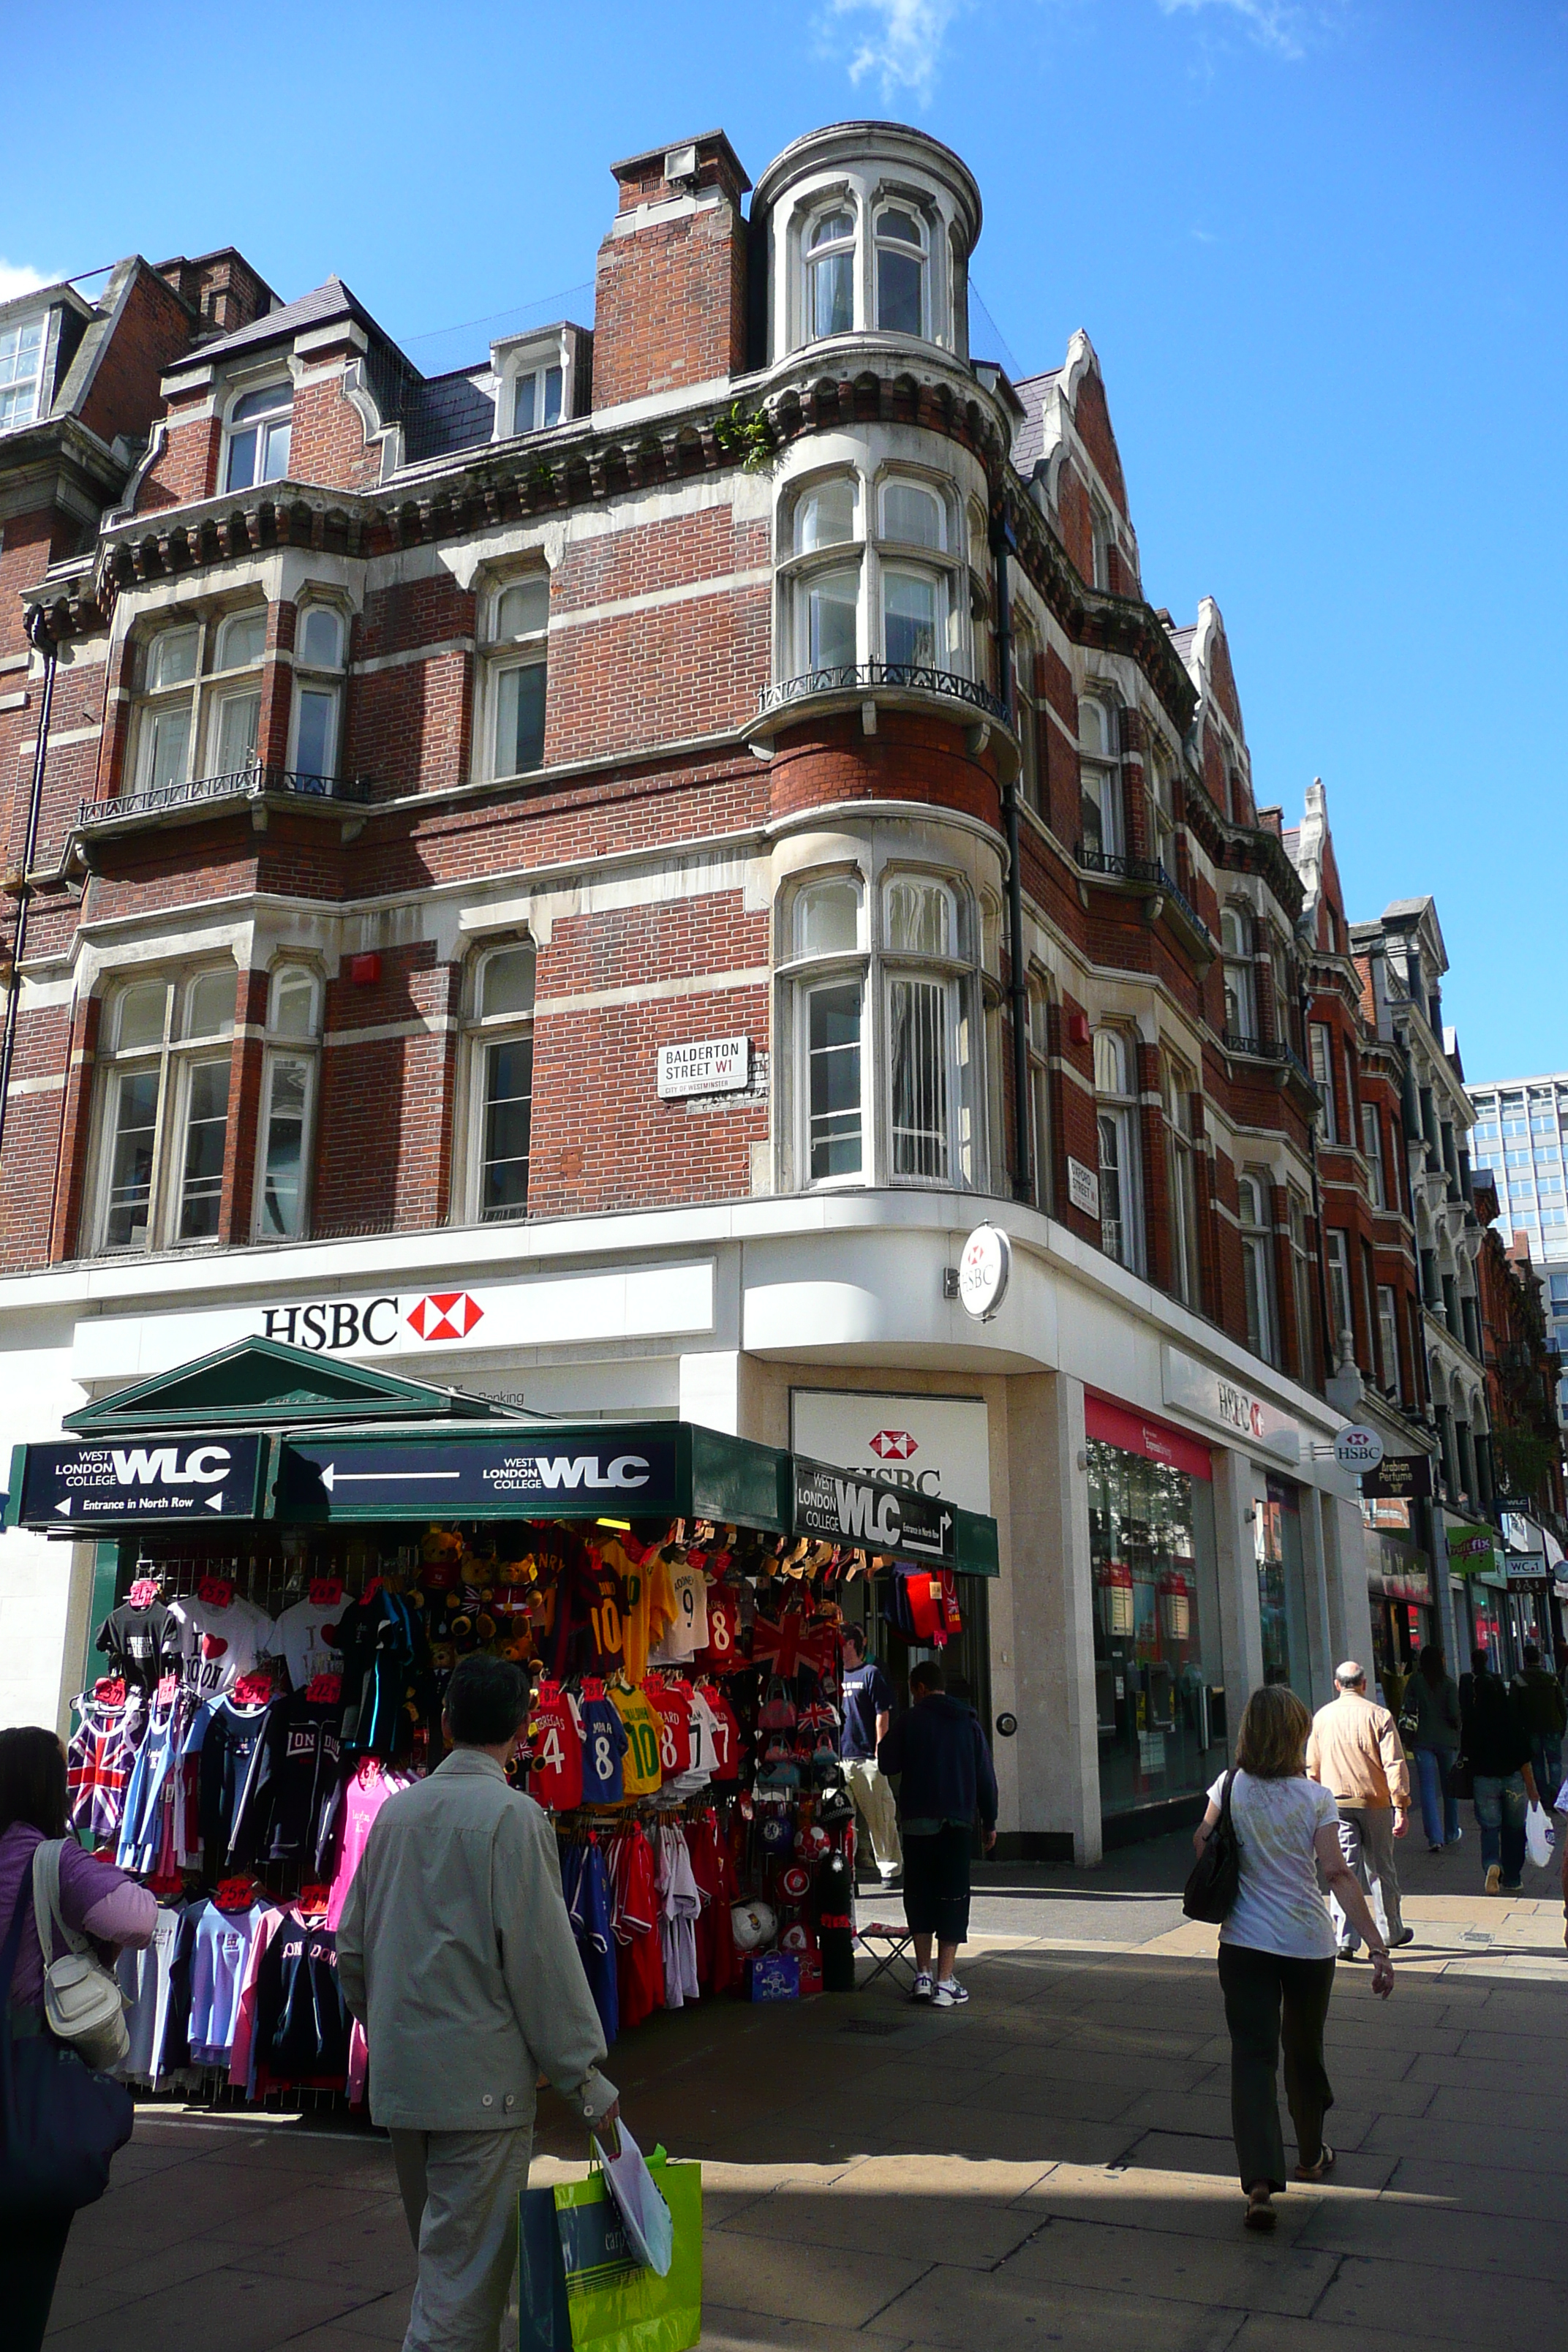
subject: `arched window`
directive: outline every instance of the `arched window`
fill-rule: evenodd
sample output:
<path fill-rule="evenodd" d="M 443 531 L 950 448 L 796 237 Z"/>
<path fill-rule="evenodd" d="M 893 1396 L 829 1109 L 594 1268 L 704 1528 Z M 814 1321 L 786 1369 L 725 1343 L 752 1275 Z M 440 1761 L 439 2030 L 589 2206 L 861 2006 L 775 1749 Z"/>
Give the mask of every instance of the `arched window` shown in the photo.
<path fill-rule="evenodd" d="M 1273 1262 L 1269 1179 L 1263 1172 L 1245 1172 L 1238 1178 L 1238 1218 L 1240 1226 L 1247 1341 L 1252 1352 L 1271 1363 L 1279 1363 L 1278 1326 L 1274 1307 Z"/>
<path fill-rule="evenodd" d="M 319 1060 L 321 989 L 318 977 L 309 967 L 283 964 L 273 972 L 268 988 L 268 1034 L 263 1083 L 256 1237 L 260 1241 L 301 1238 L 308 1229 L 310 1154 Z"/>
<path fill-rule="evenodd" d="M 1020 749 L 1020 793 L 1026 804 L 1038 814 L 1044 814 L 1045 796 L 1042 746 L 1043 733 L 1037 697 L 1038 675 L 1038 643 L 1027 625 L 1019 625 L 1014 633 L 1014 701 Z"/>
<path fill-rule="evenodd" d="M 884 331 L 920 336 L 926 333 L 926 233 L 919 216 L 903 205 L 887 205 L 877 215 L 875 233 L 878 326 Z"/>
<path fill-rule="evenodd" d="M 495 590 L 489 603 L 489 632 L 485 648 L 484 675 L 489 710 L 489 773 L 498 778 L 526 773 L 542 765 L 545 736 L 550 592 L 548 573 L 534 572 Z"/>
<path fill-rule="evenodd" d="M 1049 1107 L 1049 991 L 1044 978 L 1031 977 L 1029 991 L 1029 1071 L 1034 1201 L 1038 1208 L 1049 1211 L 1053 1170 Z"/>
<path fill-rule="evenodd" d="M 283 381 L 242 395 L 234 404 L 228 419 L 226 459 L 224 480 L 226 491 L 232 492 L 285 478 L 289 464 L 293 388 L 291 381 Z"/>
<path fill-rule="evenodd" d="M 854 286 L 856 243 L 855 217 L 849 209 L 837 206 L 811 222 L 805 239 L 805 322 L 808 341 L 851 331 L 854 326 Z"/>
<path fill-rule="evenodd" d="M 1082 862 L 1093 870 L 1122 856 L 1121 804 L 1116 714 L 1109 703 L 1088 694 L 1079 700 L 1080 782 L 1080 814 Z"/>
<path fill-rule="evenodd" d="M 1309 1213 L 1305 1198 L 1292 1189 L 1288 1194 L 1288 1218 L 1293 1302 L 1297 1334 L 1297 1376 L 1309 1385 L 1315 1384 L 1315 1350 L 1313 1343 L 1314 1275 L 1310 1246 Z"/>
<path fill-rule="evenodd" d="M 146 646 L 136 719 L 135 790 L 142 792 L 168 790 L 189 780 L 195 694 L 202 631 L 194 624 L 179 624 L 161 630 Z"/>
<path fill-rule="evenodd" d="M 865 991 L 861 885 L 857 876 L 841 875 L 811 881 L 797 890 L 792 909 L 794 956 L 804 967 L 794 982 L 798 1163 L 807 1185 L 864 1181 L 866 1160 L 863 1048 Z"/>
<path fill-rule="evenodd" d="M 1162 1090 L 1164 1113 L 1171 1230 L 1172 1279 L 1176 1295 L 1188 1306 L 1198 1306 L 1201 1290 L 1193 1113 L 1194 1075 L 1190 1068 L 1167 1053 L 1162 1055 Z"/>
<path fill-rule="evenodd" d="M 1150 847 L 1155 860 L 1173 881 L 1175 877 L 1174 764 L 1165 744 L 1156 738 L 1151 744 L 1146 772 Z"/>
<path fill-rule="evenodd" d="M 493 947 L 482 956 L 476 970 L 469 1040 L 470 1213 L 483 1223 L 522 1217 L 527 1209 L 531 1147 L 536 951 L 531 941 L 513 941 Z"/>
<path fill-rule="evenodd" d="M 185 976 L 142 978 L 127 982 L 108 1008 L 103 1034 L 111 1042 L 103 1053 L 97 1247 L 112 1251 L 156 1248 L 216 1237 L 226 1151 L 237 976 L 233 963 L 223 963 Z"/>
<path fill-rule="evenodd" d="M 946 667 L 960 641 L 960 617 L 952 566 L 945 559 L 950 538 L 946 503 L 934 488 L 924 483 L 896 478 L 881 485 L 879 559 L 884 659 L 892 667 L 913 668 Z"/>
<path fill-rule="evenodd" d="M 923 877 L 900 875 L 884 886 L 887 1028 L 889 1101 L 889 1171 L 894 1178 L 947 1183 L 957 1174 L 969 1181 L 968 1129 L 958 1118 L 969 1054 L 969 1026 L 956 976 L 930 969 L 957 960 L 957 919 L 953 893 L 946 884 Z M 920 970 L 900 968 L 894 959 L 919 960 Z"/>
<path fill-rule="evenodd" d="M 296 635 L 292 768 L 302 777 L 324 781 L 335 775 L 342 731 L 345 630 L 343 615 L 331 604 L 312 604 L 301 609 Z"/>
<path fill-rule="evenodd" d="M 796 498 L 784 538 L 794 560 L 781 588 L 787 614 L 785 633 L 791 641 L 782 653 L 786 670 L 794 675 L 832 673 L 853 669 L 858 662 L 861 567 L 857 535 L 859 505 L 858 482 L 853 476 L 840 476 L 809 485 Z"/>
<path fill-rule="evenodd" d="M 229 777 L 250 771 L 257 761 L 261 699 L 261 664 L 265 647 L 267 619 L 266 607 L 254 607 L 227 616 L 217 628 L 207 733 L 206 773 Z"/>
<path fill-rule="evenodd" d="M 1258 1036 L 1255 972 L 1252 957 L 1251 911 L 1229 903 L 1221 908 L 1221 929 L 1225 1007 L 1225 1031 L 1227 1043 L 1242 1045 L 1256 1045 Z"/>
<path fill-rule="evenodd" d="M 1105 1028 L 1094 1033 L 1094 1057 L 1100 1188 L 1101 1246 L 1109 1256 L 1131 1270 L 1142 1272 L 1143 1260 L 1138 1139 L 1136 1066 L 1131 1041 L 1119 1030 Z"/>

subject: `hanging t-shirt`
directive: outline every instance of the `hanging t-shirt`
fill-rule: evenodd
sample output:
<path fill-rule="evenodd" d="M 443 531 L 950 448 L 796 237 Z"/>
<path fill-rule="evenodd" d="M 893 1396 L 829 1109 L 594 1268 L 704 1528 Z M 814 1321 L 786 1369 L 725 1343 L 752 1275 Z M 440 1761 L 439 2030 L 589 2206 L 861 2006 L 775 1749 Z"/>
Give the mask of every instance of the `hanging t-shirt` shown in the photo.
<path fill-rule="evenodd" d="M 266 1911 L 259 1903 L 241 1912 L 225 1912 L 210 1902 L 198 1912 L 191 1961 L 190 2000 L 187 2032 L 190 2059 L 194 2064 L 228 2067 L 242 1990 L 247 1977 L 255 1933 Z"/>
<path fill-rule="evenodd" d="M 623 1760 L 627 1746 L 627 1734 L 617 1711 L 607 1697 L 582 1700 L 584 1803 L 590 1805 L 620 1803 L 624 1798 Z"/>
<path fill-rule="evenodd" d="M 617 1946 L 617 1990 L 620 2022 L 628 2031 L 664 2004 L 663 1955 L 658 1930 L 659 1909 L 653 1852 L 640 1825 L 632 1826 L 616 1839 L 611 1856 L 613 1929 Z"/>
<path fill-rule="evenodd" d="M 114 2070 L 121 2079 L 157 2085 L 165 2066 L 164 2045 L 171 1987 L 171 1975 L 176 1943 L 184 1916 L 182 1909 L 159 1905 L 152 1941 L 145 1948 L 124 1948 L 118 1956 L 114 1971 L 121 1991 L 129 2000 L 126 2021 L 130 2042 L 128 2053 Z"/>
<path fill-rule="evenodd" d="M 1238 1769 L 1232 1783 L 1231 1815 L 1240 1851 L 1239 1884 L 1235 1902 L 1221 1927 L 1220 1941 L 1289 1957 L 1307 1958 L 1331 1958 L 1336 1949 L 1335 1931 L 1318 1882 L 1313 1838 L 1320 1828 L 1338 1828 L 1338 1804 L 1332 1792 L 1309 1778 L 1258 1779 Z M 1207 1793 L 1215 1807 L 1222 1803 L 1225 1779 L 1223 1773 Z"/>
<path fill-rule="evenodd" d="M 688 1772 L 691 1768 L 689 1697 L 668 1685 L 652 1681 L 645 1685 L 645 1695 L 659 1721 L 659 1761 L 664 1779 L 674 1779 Z"/>
<path fill-rule="evenodd" d="M 337 1815 L 337 1860 L 331 1885 L 325 1925 L 335 1931 L 340 1920 L 347 1894 L 379 1811 L 390 1796 L 408 1784 L 403 1776 L 384 1770 L 378 1759 L 365 1759 L 343 1785 Z"/>
<path fill-rule="evenodd" d="M 686 1843 L 679 1829 L 668 1824 L 660 1829 L 658 1885 L 660 1902 L 660 1940 L 665 1970 L 666 2006 L 676 2010 L 700 1995 L 694 1926 L 702 1909 L 701 1896 L 694 1877 Z"/>
<path fill-rule="evenodd" d="M 609 1696 L 626 1731 L 627 1746 L 623 1763 L 623 1791 L 628 1799 L 658 1792 L 663 1778 L 659 1749 L 660 1724 L 643 1689 L 626 1689 L 616 1685 L 610 1690 Z"/>
<path fill-rule="evenodd" d="M 329 1674 L 342 1675 L 344 1660 L 337 1643 L 338 1621 L 350 1603 L 342 1594 L 332 1604 L 322 1606 L 305 1597 L 280 1614 L 275 1624 L 275 1645 L 286 1660 L 291 1687 L 302 1692 L 313 1677 Z"/>
<path fill-rule="evenodd" d="M 733 1588 L 720 1586 L 710 1589 L 706 1595 L 707 1643 L 700 1662 L 710 1674 L 722 1674 L 742 1670 L 750 1663 L 742 1654 L 740 1603 Z"/>
<path fill-rule="evenodd" d="M 711 1779 L 719 1769 L 721 1733 L 714 1709 L 700 1687 L 692 1692 L 689 1708 L 689 1725 L 692 1770 Z"/>
<path fill-rule="evenodd" d="M 584 1793 L 584 1738 L 572 1698 L 557 1685 L 545 1680 L 541 1685 L 527 1731 L 531 1756 L 529 1791 L 540 1804 L 552 1811 L 570 1811 L 582 1803 Z"/>
<path fill-rule="evenodd" d="M 235 1851 L 248 1864 L 291 1862 L 313 1868 L 337 1790 L 340 1766 L 339 1708 L 308 1699 L 302 1689 L 271 1702 L 234 1835 Z"/>
<path fill-rule="evenodd" d="M 652 1655 L 655 1663 L 675 1664 L 688 1662 L 708 1645 L 708 1576 L 704 1569 L 688 1562 L 680 1562 L 670 1570 L 674 1604 L 672 1618 Z"/>
<path fill-rule="evenodd" d="M 257 1973 L 251 2061 L 258 2090 L 296 2083 L 346 2084 L 350 2025 L 339 1979 L 335 1934 L 287 1912 L 268 1946 Z"/>
<path fill-rule="evenodd" d="M 238 1677 L 250 1674 L 272 1647 L 273 1622 L 262 1610 L 239 1596 L 221 1610 L 193 1597 L 176 1600 L 170 1608 L 180 1627 L 180 1649 L 186 1680 L 205 1697 L 227 1692 Z"/>
<path fill-rule="evenodd" d="M 181 1627 L 172 1610 L 159 1601 L 145 1608 L 133 1608 L 128 1601 L 113 1610 L 100 1627 L 95 1646 L 126 1683 L 143 1690 L 152 1690 L 163 1674 L 177 1665 L 181 1653 Z"/>
<path fill-rule="evenodd" d="M 587 1596 L 587 1627 L 584 1670 L 588 1675 L 606 1679 L 624 1667 L 621 1580 L 614 1569 L 591 1555 L 584 1584 Z"/>
<path fill-rule="evenodd" d="M 735 1780 L 739 1775 L 742 1741 L 738 1723 L 729 1701 L 715 1685 L 702 1685 L 700 1695 L 708 1711 L 715 1755 L 710 1776 L 717 1780 Z"/>
<path fill-rule="evenodd" d="M 603 1561 L 618 1574 L 621 1586 L 621 1623 L 625 1673 L 632 1683 L 640 1684 L 647 1670 L 651 1646 L 661 1639 L 675 1612 L 669 1570 L 661 1551 L 651 1549 L 640 1563 L 635 1560 L 622 1545 L 612 1543 L 604 1548 Z"/>
<path fill-rule="evenodd" d="M 619 2025 L 616 1964 L 611 1921 L 610 1890 L 603 1852 L 597 1844 L 565 1848 L 563 1855 L 563 1893 L 589 1987 L 600 2017 L 607 2047 L 616 2042 Z"/>

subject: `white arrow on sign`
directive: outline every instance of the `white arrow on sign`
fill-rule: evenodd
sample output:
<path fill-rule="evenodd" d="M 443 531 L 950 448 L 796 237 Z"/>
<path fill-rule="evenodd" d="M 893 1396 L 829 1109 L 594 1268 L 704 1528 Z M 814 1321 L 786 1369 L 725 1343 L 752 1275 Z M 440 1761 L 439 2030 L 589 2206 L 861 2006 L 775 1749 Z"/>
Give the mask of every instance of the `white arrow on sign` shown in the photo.
<path fill-rule="evenodd" d="M 953 1523 L 951 1512 L 944 1511 L 941 1516 L 937 1536 L 934 1541 L 927 1541 L 912 1534 L 906 1528 L 900 1536 L 900 1549 L 916 1552 L 929 1550 L 940 1556 L 944 1547 L 944 1539 Z"/>
<path fill-rule="evenodd" d="M 73 1507 L 73 1497 L 68 1497 L 55 1506 L 58 1512 L 64 1515 L 69 1515 Z"/>
<path fill-rule="evenodd" d="M 224 1499 L 223 1492 L 220 1488 L 218 1493 L 205 1499 L 205 1507 L 211 1510 L 216 1511 L 221 1510 Z"/>
<path fill-rule="evenodd" d="M 335 1464 L 328 1464 L 321 1472 L 322 1483 L 331 1493 L 336 1483 L 379 1483 L 392 1481 L 450 1480 L 458 1478 L 461 1474 L 455 1470 L 406 1471 L 388 1473 L 347 1473 L 338 1470 Z"/>

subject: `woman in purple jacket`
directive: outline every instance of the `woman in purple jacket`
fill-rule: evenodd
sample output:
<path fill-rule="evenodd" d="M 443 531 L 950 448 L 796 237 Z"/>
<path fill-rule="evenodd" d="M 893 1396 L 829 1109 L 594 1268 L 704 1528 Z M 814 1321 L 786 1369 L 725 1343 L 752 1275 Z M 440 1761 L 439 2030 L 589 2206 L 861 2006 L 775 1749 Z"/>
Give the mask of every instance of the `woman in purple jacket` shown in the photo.
<path fill-rule="evenodd" d="M 37 1727 L 0 1729 L 0 1945 L 4 1945 L 20 1903 L 23 1933 L 8 1996 L 12 2037 L 44 2034 L 44 1959 L 32 1902 L 33 1857 L 45 1840 L 62 1840 L 59 1910 L 68 1927 L 94 1940 L 106 1963 L 121 1946 L 145 1947 L 152 1939 L 158 1909 L 154 1895 L 115 1868 L 87 1854 L 67 1832 L 67 1759 L 56 1734 Z M 72 2215 L 67 2211 L 42 2224 L 35 2215 L 19 2223 L 0 2213 L 0 2277 L 5 2282 L 6 2343 L 17 2352 L 35 2352 L 41 2345 Z M 65 1957 L 65 1948 L 56 1937 L 50 1960 Z"/>

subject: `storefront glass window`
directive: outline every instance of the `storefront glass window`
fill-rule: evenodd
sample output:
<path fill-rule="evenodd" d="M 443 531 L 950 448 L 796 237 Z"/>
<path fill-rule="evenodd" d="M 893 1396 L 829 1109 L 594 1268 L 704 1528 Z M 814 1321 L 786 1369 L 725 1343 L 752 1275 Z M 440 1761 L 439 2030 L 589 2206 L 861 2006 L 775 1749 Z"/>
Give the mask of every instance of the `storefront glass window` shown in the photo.
<path fill-rule="evenodd" d="M 1283 1480 L 1268 1477 L 1265 1496 L 1255 1503 L 1255 1538 L 1259 1591 L 1264 1682 L 1289 1684 L 1310 1707 L 1312 1703 L 1300 1512 L 1297 1490 Z"/>
<path fill-rule="evenodd" d="M 1088 1445 L 1091 1555 L 1095 1585 L 1095 1645 L 1101 1809 L 1114 1814 L 1197 1792 L 1225 1766 L 1225 1732 L 1212 1509 L 1206 1483 L 1173 1467 L 1091 1438 Z"/>

